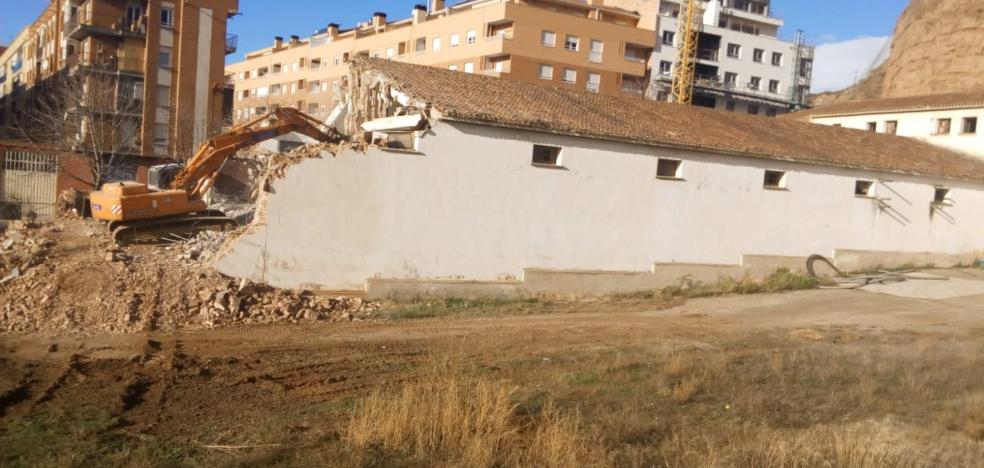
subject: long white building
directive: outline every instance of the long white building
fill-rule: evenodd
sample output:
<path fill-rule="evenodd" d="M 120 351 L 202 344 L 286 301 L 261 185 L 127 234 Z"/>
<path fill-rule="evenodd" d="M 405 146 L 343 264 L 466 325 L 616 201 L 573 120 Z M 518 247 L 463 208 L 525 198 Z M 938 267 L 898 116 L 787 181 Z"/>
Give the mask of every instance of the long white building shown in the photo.
<path fill-rule="evenodd" d="M 686 279 L 714 282 L 721 277 L 765 276 L 780 266 L 799 270 L 812 253 L 831 257 L 844 271 L 905 264 L 951 266 L 984 258 L 984 162 L 909 138 L 655 102 L 626 96 L 610 96 L 375 59 L 357 59 L 343 89 L 348 132 L 371 130 L 377 145 L 364 152 L 346 150 L 305 161 L 289 169 L 265 199 L 264 219 L 216 264 L 223 273 L 287 287 L 366 293 L 372 296 L 427 293 L 486 296 L 520 293 L 599 294 L 659 288 Z"/>
<path fill-rule="evenodd" d="M 784 21 L 772 15 L 771 0 L 704 0 L 696 70 L 695 104 L 742 113 L 773 116 L 804 107 L 811 86 L 814 49 L 804 43 L 802 34 L 797 33 L 791 42 L 779 38 Z M 678 31 L 681 0 L 660 0 L 657 25 L 658 40 L 653 56 L 651 93 L 662 100 L 668 98 L 682 38 Z"/>
<path fill-rule="evenodd" d="M 984 92 L 969 92 L 849 102 L 839 103 L 789 115 L 788 117 L 823 125 L 843 127 L 915 138 L 932 144 L 966 153 L 984 159 L 984 111 Z"/>

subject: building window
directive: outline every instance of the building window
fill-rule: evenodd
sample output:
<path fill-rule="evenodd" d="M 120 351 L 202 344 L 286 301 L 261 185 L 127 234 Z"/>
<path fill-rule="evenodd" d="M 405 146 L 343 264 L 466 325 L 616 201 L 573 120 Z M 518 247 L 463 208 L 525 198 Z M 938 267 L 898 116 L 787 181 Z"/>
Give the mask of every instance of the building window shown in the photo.
<path fill-rule="evenodd" d="M 597 73 L 591 73 L 589 72 L 587 76 L 587 83 L 586 87 L 587 91 L 596 93 L 600 91 L 601 75 Z"/>
<path fill-rule="evenodd" d="M 780 92 L 780 81 L 776 80 L 770 80 L 769 85 L 769 92 L 775 94 L 779 94 Z"/>
<path fill-rule="evenodd" d="M 961 134 L 977 134 L 977 127 L 978 119 L 975 117 L 968 117 L 963 119 Z"/>
<path fill-rule="evenodd" d="M 670 46 L 674 46 L 675 36 L 675 32 L 667 30 L 662 33 L 662 44 Z"/>
<path fill-rule="evenodd" d="M 939 186 L 935 188 L 933 205 L 938 206 L 943 206 L 947 203 L 950 192 L 950 189 Z"/>
<path fill-rule="evenodd" d="M 468 62 L 464 64 L 464 72 L 467 73 L 473 73 L 474 71 L 474 63 L 472 62 Z"/>
<path fill-rule="evenodd" d="M 777 115 L 777 110 L 774 108 L 770 108 L 766 110 L 766 116 L 769 117 L 776 117 Z"/>
<path fill-rule="evenodd" d="M 740 58 L 741 46 L 737 44 L 733 44 L 729 43 L 727 47 L 727 56 L 731 58 L 736 58 L 736 59 Z"/>
<path fill-rule="evenodd" d="M 603 57 L 604 43 L 599 40 L 591 39 L 589 47 L 589 61 L 595 63 L 602 63 Z"/>
<path fill-rule="evenodd" d="M 760 90 L 761 84 L 761 77 L 751 77 L 750 80 L 748 87 L 753 90 Z"/>
<path fill-rule="evenodd" d="M 729 111 L 734 112 L 736 109 L 736 102 L 734 101 L 727 101 L 726 104 L 726 110 Z"/>
<path fill-rule="evenodd" d="M 387 48 L 386 53 L 386 58 L 388 59 L 392 59 L 395 55 L 395 49 L 393 48 Z"/>
<path fill-rule="evenodd" d="M 772 65 L 777 66 L 782 66 L 783 58 L 783 54 L 776 52 L 775 51 L 772 55 L 772 59 L 771 61 Z"/>
<path fill-rule="evenodd" d="M 561 162 L 560 153 L 561 155 L 561 148 L 552 146 L 540 145 L 534 145 L 532 155 L 532 165 L 551 166 L 559 167 Z"/>
<path fill-rule="evenodd" d="M 541 36 L 541 45 L 549 47 L 555 47 L 556 43 L 556 33 L 549 31 L 542 31 Z"/>
<path fill-rule="evenodd" d="M 579 37 L 571 35 L 567 35 L 565 41 L 565 49 L 569 51 L 579 51 Z"/>
<path fill-rule="evenodd" d="M 460 44 L 460 35 L 458 34 L 452 34 L 450 37 L 450 47 L 455 48 L 453 47 L 458 47 Z"/>
<path fill-rule="evenodd" d="M 938 119 L 937 122 L 935 135 L 946 135 L 950 134 L 951 126 L 951 119 L 948 118 L 944 119 Z"/>
<path fill-rule="evenodd" d="M 886 134 L 895 135 L 897 134 L 897 130 L 898 122 L 896 121 L 886 121 L 885 124 L 885 132 Z"/>
<path fill-rule="evenodd" d="M 877 122 L 867 122 L 867 130 L 870 132 L 877 132 Z"/>
<path fill-rule="evenodd" d="M 738 77 L 737 73 L 731 72 L 725 72 L 724 77 L 724 84 L 730 87 L 734 87 L 737 85 Z"/>
<path fill-rule="evenodd" d="M 563 82 L 567 83 L 572 84 L 576 83 L 577 79 L 577 73 L 575 69 L 565 68 L 563 75 Z"/>
<path fill-rule="evenodd" d="M 172 65 L 172 48 L 162 46 L 159 50 L 159 58 L 158 63 L 160 67 L 166 68 L 170 68 Z"/>
<path fill-rule="evenodd" d="M 309 89 L 310 93 L 318 93 L 320 89 L 320 82 L 318 81 L 311 81 L 309 84 Z"/>
<path fill-rule="evenodd" d="M 438 52 L 441 50 L 442 46 L 442 39 L 439 37 L 437 37 L 432 40 L 432 48 L 433 52 Z"/>
<path fill-rule="evenodd" d="M 764 52 L 766 52 L 762 49 L 754 49 L 753 52 L 753 61 L 758 63 L 762 63 L 764 60 Z"/>
<path fill-rule="evenodd" d="M 466 40 L 467 44 L 475 44 L 475 43 L 477 39 L 477 32 L 474 30 L 470 30 L 472 31 L 467 31 L 466 36 Z"/>
<path fill-rule="evenodd" d="M 336 80 L 332 82 L 332 89 L 333 93 L 338 93 L 340 89 L 340 82 Z"/>
<path fill-rule="evenodd" d="M 666 61 L 660 61 L 659 68 L 659 73 L 662 75 L 670 75 L 672 72 L 672 62 Z"/>
<path fill-rule="evenodd" d="M 450 71 L 456 71 L 458 70 L 458 66 L 456 65 L 450 65 L 449 68 Z"/>
<path fill-rule="evenodd" d="M 551 80 L 553 79 L 553 67 L 549 65 L 541 64 L 538 71 L 538 77 L 542 79 Z"/>
<path fill-rule="evenodd" d="M 748 114 L 753 115 L 758 115 L 759 113 L 759 106 L 750 104 L 747 109 Z"/>
<path fill-rule="evenodd" d="M 681 171 L 682 161 L 673 159 L 659 158 L 657 162 L 657 178 L 679 180 L 682 175 Z"/>
<path fill-rule="evenodd" d="M 415 52 L 420 53 L 425 52 L 427 47 L 426 42 L 426 38 L 420 37 L 422 38 L 417 38 L 415 41 Z"/>
<path fill-rule="evenodd" d="M 860 197 L 867 197 L 869 198 L 874 196 L 874 182 L 865 180 L 857 180 L 855 186 L 855 196 Z"/>
<path fill-rule="evenodd" d="M 174 24 L 174 11 L 173 7 L 162 7 L 161 12 L 161 26 L 167 28 L 173 28 Z"/>
<path fill-rule="evenodd" d="M 312 115 L 318 113 L 318 107 L 319 107 L 317 103 L 309 103 L 308 106 L 307 113 Z"/>
<path fill-rule="evenodd" d="M 764 174 L 764 188 L 769 189 L 786 189 L 786 173 L 783 171 L 766 170 Z"/>

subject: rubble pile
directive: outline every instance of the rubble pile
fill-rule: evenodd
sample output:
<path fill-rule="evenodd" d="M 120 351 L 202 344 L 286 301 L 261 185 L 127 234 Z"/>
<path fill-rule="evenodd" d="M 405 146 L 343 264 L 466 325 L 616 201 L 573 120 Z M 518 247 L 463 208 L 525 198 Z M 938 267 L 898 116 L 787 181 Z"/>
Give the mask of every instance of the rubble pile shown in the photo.
<path fill-rule="evenodd" d="M 0 284 L 7 283 L 27 274 L 34 267 L 42 263 L 53 241 L 49 237 L 51 232 L 60 229 L 53 225 L 42 227 L 35 224 L 22 221 L 13 221 L 8 225 L 0 243 Z"/>
<path fill-rule="evenodd" d="M 285 291 L 228 278 L 212 270 L 204 259 L 235 233 L 204 233 L 192 240 L 167 246 L 155 245 L 116 246 L 111 241 L 105 226 L 91 220 L 61 219 L 58 223 L 40 226 L 14 222 L 0 241 L 0 276 L 8 277 L 0 284 L 0 333 L 72 332 L 77 333 L 123 333 L 159 330 L 199 329 L 242 324 L 367 321 L 374 317 L 378 304 L 360 299 L 321 297 L 309 292 Z M 197 252 L 198 260 L 187 258 L 188 251 Z"/>
<path fill-rule="evenodd" d="M 196 236 L 184 242 L 177 244 L 176 248 L 180 250 L 179 258 L 192 261 L 206 262 L 210 261 L 213 257 L 227 241 L 232 233 L 231 232 L 211 231 L 203 231 Z"/>
<path fill-rule="evenodd" d="M 371 319 L 373 314 L 380 307 L 376 304 L 359 298 L 321 298 L 309 292 L 294 292 L 257 285 L 238 287 L 232 281 L 222 287 L 200 291 L 198 296 L 201 301 L 200 316 L 203 326 L 212 327 L 227 323 L 243 323 L 247 324 L 284 322 L 297 323 L 303 321 L 313 322 L 318 321 L 343 322 Z"/>

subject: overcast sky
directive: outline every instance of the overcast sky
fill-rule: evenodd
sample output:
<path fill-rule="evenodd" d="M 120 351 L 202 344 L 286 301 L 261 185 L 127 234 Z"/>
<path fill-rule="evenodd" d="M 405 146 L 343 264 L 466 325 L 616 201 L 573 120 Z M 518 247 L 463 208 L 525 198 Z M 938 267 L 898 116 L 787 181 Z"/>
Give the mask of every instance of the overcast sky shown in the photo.
<path fill-rule="evenodd" d="M 891 34 L 897 19 L 909 0 L 773 0 L 773 13 L 787 22 L 781 36 L 789 39 L 798 28 L 804 30 L 808 41 L 818 46 L 813 87 L 815 92 L 834 90 L 848 86 L 867 71 Z M 386 11 L 393 18 L 408 17 L 414 4 L 427 2 L 423 0 L 240 0 L 241 15 L 230 21 L 229 31 L 240 36 L 239 53 L 229 57 L 230 61 L 241 60 L 244 52 L 268 46 L 274 36 L 307 35 L 331 22 L 337 22 L 346 27 L 369 18 L 373 11 Z M 8 43 L 24 27 L 34 19 L 50 0 L 0 0 L 0 43 Z"/>

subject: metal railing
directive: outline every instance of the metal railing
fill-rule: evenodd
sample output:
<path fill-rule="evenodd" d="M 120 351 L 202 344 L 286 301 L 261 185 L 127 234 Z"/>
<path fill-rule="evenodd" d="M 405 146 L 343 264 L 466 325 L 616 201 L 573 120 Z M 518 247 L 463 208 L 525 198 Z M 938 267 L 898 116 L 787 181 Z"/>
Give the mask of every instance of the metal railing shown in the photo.
<path fill-rule="evenodd" d="M 76 69 L 83 68 L 88 71 L 93 71 L 109 73 L 127 73 L 143 75 L 145 68 L 145 62 L 142 58 L 122 57 L 114 55 L 106 55 L 90 58 L 79 58 Z"/>
<path fill-rule="evenodd" d="M 117 15 L 95 14 L 86 10 L 80 10 L 76 15 L 66 18 L 64 28 L 67 34 L 74 39 L 79 39 L 91 33 L 95 33 L 119 35 L 129 35 L 142 36 L 146 35 L 148 18 L 145 14 L 137 18 L 129 18 L 124 14 Z"/>
<path fill-rule="evenodd" d="M 711 49 L 699 49 L 697 52 L 698 59 L 710 61 L 714 61 L 714 62 L 718 61 L 719 54 L 719 50 Z"/>

